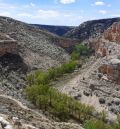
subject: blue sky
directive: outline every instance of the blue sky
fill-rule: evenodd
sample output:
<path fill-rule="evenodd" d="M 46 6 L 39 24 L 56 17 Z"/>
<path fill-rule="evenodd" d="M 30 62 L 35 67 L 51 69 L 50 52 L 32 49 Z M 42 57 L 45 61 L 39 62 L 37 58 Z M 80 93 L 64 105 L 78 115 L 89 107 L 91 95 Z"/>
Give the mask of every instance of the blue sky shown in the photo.
<path fill-rule="evenodd" d="M 6 16 L 10 17 L 29 23 L 45 24 L 54 25 L 63 25 L 76 26 L 85 21 L 89 20 L 105 18 L 118 17 L 120 17 L 120 0 L 0 0 L 0 16 Z"/>

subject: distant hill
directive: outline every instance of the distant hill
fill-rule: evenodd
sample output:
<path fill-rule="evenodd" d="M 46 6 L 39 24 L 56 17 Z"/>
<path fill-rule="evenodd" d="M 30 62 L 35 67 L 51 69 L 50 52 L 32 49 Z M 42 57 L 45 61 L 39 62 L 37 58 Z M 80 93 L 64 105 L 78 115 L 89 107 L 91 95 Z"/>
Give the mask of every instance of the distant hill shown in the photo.
<path fill-rule="evenodd" d="M 35 24 L 31 24 L 38 27 L 41 29 L 44 29 L 49 31 L 50 32 L 55 34 L 59 36 L 62 36 L 66 33 L 76 27 L 68 26 L 61 26 L 47 25 L 43 25 Z"/>
<path fill-rule="evenodd" d="M 68 38 L 77 39 L 81 40 L 82 41 L 87 39 L 91 37 L 97 37 L 101 36 L 102 33 L 107 29 L 115 22 L 116 22 L 120 21 L 120 18 L 113 18 L 109 19 L 105 19 L 95 20 L 85 22 L 81 24 L 77 27 L 67 32 L 64 36 Z"/>

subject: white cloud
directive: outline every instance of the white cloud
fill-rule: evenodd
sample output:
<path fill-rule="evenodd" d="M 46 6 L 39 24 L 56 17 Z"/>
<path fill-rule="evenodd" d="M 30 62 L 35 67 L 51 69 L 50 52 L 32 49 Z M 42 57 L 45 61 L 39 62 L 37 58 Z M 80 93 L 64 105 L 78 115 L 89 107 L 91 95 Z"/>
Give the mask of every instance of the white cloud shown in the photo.
<path fill-rule="evenodd" d="M 64 4 L 68 4 L 75 3 L 77 1 L 75 0 L 60 0 L 60 3 Z"/>
<path fill-rule="evenodd" d="M 102 6 L 106 4 L 102 1 L 97 1 L 93 4 L 97 6 Z"/>
<path fill-rule="evenodd" d="M 54 18 L 54 19 L 60 16 L 60 13 L 54 10 L 44 10 L 40 9 L 42 10 L 38 10 L 33 13 L 20 13 L 16 15 L 20 18 L 27 18 L 39 20 L 49 20 Z"/>
<path fill-rule="evenodd" d="M 82 10 L 81 12 L 80 10 L 75 12 L 76 11 L 56 9 L 48 8 L 37 5 L 33 3 L 23 4 L 11 4 L 4 2 L 0 2 L 0 16 L 7 16 L 24 22 L 31 23 L 42 24 L 59 25 L 78 25 L 85 20 L 82 16 L 84 11 Z M 8 11 L 9 9 L 9 13 Z"/>
<path fill-rule="evenodd" d="M 38 17 L 40 17 L 45 19 L 58 17 L 60 15 L 58 11 L 52 10 L 38 10 L 37 18 Z"/>
<path fill-rule="evenodd" d="M 108 13 L 106 10 L 99 10 L 99 13 L 104 15 Z"/>

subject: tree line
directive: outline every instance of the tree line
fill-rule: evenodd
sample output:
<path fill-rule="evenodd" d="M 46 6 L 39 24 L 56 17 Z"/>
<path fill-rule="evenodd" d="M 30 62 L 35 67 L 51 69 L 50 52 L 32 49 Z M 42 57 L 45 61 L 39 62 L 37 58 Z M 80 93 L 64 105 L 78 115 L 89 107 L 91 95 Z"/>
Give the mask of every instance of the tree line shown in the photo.
<path fill-rule="evenodd" d="M 51 68 L 46 71 L 37 71 L 27 76 L 28 85 L 29 85 L 26 89 L 27 97 L 30 101 L 40 109 L 47 111 L 57 117 L 61 120 L 65 120 L 64 121 L 72 117 L 80 121 L 83 121 L 90 118 L 93 110 L 93 107 L 84 105 L 80 103 L 74 99 L 66 95 L 61 93 L 57 90 L 49 86 L 49 83 L 59 77 L 66 73 L 70 73 L 74 71 L 76 67 L 77 64 L 76 61 L 71 61 L 69 62 L 64 64 L 57 68 Z"/>

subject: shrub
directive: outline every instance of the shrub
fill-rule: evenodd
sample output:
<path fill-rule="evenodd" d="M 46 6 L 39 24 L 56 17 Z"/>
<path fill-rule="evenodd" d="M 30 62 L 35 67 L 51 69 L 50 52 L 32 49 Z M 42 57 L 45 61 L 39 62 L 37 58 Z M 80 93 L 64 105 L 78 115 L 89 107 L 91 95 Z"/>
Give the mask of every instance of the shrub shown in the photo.
<path fill-rule="evenodd" d="M 95 119 L 92 119 L 88 121 L 84 124 L 85 129 L 119 129 L 120 128 L 119 121 L 118 123 L 114 123 L 110 125 L 106 123 L 102 120 L 98 120 L 94 118 Z"/>
<path fill-rule="evenodd" d="M 88 47 L 82 44 L 77 44 L 74 49 L 74 51 L 80 53 L 80 55 L 88 55 L 90 51 Z"/>
<path fill-rule="evenodd" d="M 80 53 L 75 51 L 73 51 L 71 55 L 71 59 L 74 60 L 78 60 L 80 57 Z"/>
<path fill-rule="evenodd" d="M 92 119 L 88 121 L 85 123 L 85 129 L 110 129 L 106 127 L 108 126 L 102 121 L 96 119 Z"/>
<path fill-rule="evenodd" d="M 86 46 L 82 44 L 77 44 L 74 48 L 74 49 L 71 55 L 71 59 L 74 60 L 79 60 L 80 56 L 88 56 L 90 53 L 90 49 Z"/>

